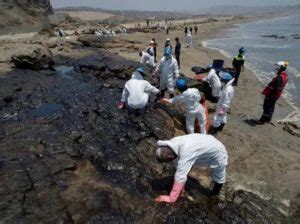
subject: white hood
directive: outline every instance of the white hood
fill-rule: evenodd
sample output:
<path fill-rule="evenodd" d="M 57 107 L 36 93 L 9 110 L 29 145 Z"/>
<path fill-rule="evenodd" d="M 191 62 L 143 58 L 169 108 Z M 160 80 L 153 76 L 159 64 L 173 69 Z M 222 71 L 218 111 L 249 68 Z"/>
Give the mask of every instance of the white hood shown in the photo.
<path fill-rule="evenodd" d="M 143 76 L 138 72 L 137 71 L 133 72 L 133 73 L 131 77 L 131 79 L 142 80 L 144 80 Z"/>

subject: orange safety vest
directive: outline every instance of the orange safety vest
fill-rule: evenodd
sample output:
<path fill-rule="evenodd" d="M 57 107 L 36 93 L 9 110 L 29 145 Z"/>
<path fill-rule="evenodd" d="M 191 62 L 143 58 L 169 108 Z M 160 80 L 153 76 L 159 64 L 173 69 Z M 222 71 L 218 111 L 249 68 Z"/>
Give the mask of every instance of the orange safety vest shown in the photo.
<path fill-rule="evenodd" d="M 274 98 L 275 100 L 279 99 L 282 94 L 282 92 L 286 85 L 288 81 L 288 74 L 286 72 L 282 72 L 280 75 L 281 79 L 282 77 L 282 84 L 280 88 L 278 89 L 276 93 L 274 93 Z M 267 97 L 271 96 L 270 95 L 273 91 L 275 87 L 277 80 L 280 77 L 278 76 L 276 76 L 268 85 L 263 91 L 262 94 L 266 96 Z"/>

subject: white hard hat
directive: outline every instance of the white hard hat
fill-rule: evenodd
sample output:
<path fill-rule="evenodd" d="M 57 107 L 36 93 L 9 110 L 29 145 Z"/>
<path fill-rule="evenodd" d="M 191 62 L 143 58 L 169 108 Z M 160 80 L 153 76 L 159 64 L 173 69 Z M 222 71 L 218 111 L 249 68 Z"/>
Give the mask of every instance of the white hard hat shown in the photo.
<path fill-rule="evenodd" d="M 170 38 L 167 38 L 166 41 L 170 41 Z"/>
<path fill-rule="evenodd" d="M 278 62 L 274 65 L 282 67 L 287 68 L 289 64 L 287 61 L 280 61 Z"/>
<path fill-rule="evenodd" d="M 154 41 L 152 40 L 151 39 L 150 44 L 154 44 Z"/>

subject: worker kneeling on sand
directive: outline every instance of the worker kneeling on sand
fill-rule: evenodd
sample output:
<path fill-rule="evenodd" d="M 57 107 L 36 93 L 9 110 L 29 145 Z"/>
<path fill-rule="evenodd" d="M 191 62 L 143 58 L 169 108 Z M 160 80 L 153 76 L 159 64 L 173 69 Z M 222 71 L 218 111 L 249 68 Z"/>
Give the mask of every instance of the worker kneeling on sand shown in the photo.
<path fill-rule="evenodd" d="M 170 47 L 166 47 L 164 51 L 164 56 L 160 61 L 155 70 L 153 74 L 153 78 L 154 77 L 158 74 L 159 74 L 160 85 L 161 97 L 164 97 L 165 91 L 168 90 L 170 97 L 174 97 L 174 81 L 179 78 L 179 70 L 177 61 L 172 55 L 172 50 Z"/>
<path fill-rule="evenodd" d="M 135 72 L 132 75 L 131 80 L 127 81 L 123 90 L 121 101 L 122 102 L 118 105 L 119 109 L 124 109 L 126 104 L 129 114 L 135 113 L 137 115 L 142 115 L 145 113 L 149 98 L 149 93 L 158 94 L 159 90 L 153 86 L 147 81 L 143 79 L 144 72 L 144 68 L 137 68 Z"/>
<path fill-rule="evenodd" d="M 184 79 L 179 79 L 176 84 L 182 88 L 177 88 L 183 92 L 182 94 L 175 97 L 171 99 L 163 98 L 162 101 L 164 103 L 182 103 L 185 105 L 186 111 L 186 121 L 185 119 L 186 124 L 187 134 L 191 134 L 195 132 L 195 121 L 197 118 L 200 128 L 200 130 L 202 134 L 206 134 L 206 119 L 205 108 L 200 104 L 201 96 L 197 88 L 191 88 L 187 89 L 186 83 Z"/>
<path fill-rule="evenodd" d="M 214 117 L 214 121 L 213 125 L 216 131 L 221 131 L 224 127 L 227 122 L 227 112 L 229 109 L 234 96 L 234 89 L 232 85 L 234 81 L 234 78 L 229 73 L 225 72 L 220 72 L 220 79 L 222 83 L 223 86 L 220 97 L 217 104 L 216 113 Z"/>
<path fill-rule="evenodd" d="M 170 162 L 178 158 L 177 168 L 174 181 L 173 188 L 170 195 L 162 195 L 156 198 L 156 202 L 163 202 L 172 203 L 176 201 L 180 195 L 181 191 L 182 191 L 187 180 L 187 176 L 193 165 L 212 168 L 212 178 L 215 183 L 210 195 L 218 195 L 225 181 L 226 175 L 226 168 L 228 161 L 228 155 L 225 146 L 219 141 L 211 135 L 195 134 L 188 134 L 190 135 L 179 136 L 167 141 L 158 141 L 157 145 L 160 147 L 156 151 L 156 156 L 159 162 Z"/>

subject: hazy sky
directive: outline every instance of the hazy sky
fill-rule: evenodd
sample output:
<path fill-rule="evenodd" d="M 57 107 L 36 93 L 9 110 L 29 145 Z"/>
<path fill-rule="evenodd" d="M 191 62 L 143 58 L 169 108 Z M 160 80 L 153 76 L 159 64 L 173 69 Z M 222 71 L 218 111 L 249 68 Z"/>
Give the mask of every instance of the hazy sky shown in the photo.
<path fill-rule="evenodd" d="M 171 10 L 195 10 L 212 6 L 219 5 L 242 5 L 246 6 L 279 5 L 288 5 L 299 4 L 300 2 L 299 0 L 243 0 L 51 0 L 52 6 L 56 8 L 68 6 L 88 6 L 97 8 L 114 9 L 120 9 L 143 10 L 162 10 L 166 11 Z"/>

